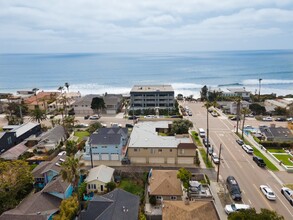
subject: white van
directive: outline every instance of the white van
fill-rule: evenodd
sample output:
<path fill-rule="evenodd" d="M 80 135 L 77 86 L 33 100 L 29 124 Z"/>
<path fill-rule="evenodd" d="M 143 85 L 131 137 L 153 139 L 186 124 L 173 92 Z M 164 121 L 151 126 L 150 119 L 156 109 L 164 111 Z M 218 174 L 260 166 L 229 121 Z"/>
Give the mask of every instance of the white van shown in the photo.
<path fill-rule="evenodd" d="M 205 130 L 203 128 L 199 128 L 199 136 L 202 138 L 206 137 L 205 136 Z"/>
<path fill-rule="evenodd" d="M 243 143 L 242 147 L 244 151 L 245 149 L 246 153 L 251 154 L 253 154 L 253 148 L 251 146 L 244 144 Z"/>

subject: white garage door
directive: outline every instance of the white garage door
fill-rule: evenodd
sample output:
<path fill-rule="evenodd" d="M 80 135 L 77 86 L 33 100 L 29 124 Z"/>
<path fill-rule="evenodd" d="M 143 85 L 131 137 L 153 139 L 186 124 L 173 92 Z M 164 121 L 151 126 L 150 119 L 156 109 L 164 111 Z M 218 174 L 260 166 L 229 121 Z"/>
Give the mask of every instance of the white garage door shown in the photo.
<path fill-rule="evenodd" d="M 93 160 L 99 160 L 100 159 L 99 154 L 93 154 Z"/>
<path fill-rule="evenodd" d="M 109 154 L 101 154 L 101 160 L 109 160 Z"/>
<path fill-rule="evenodd" d="M 145 164 L 146 162 L 146 158 L 144 157 L 131 157 L 130 159 L 131 163 L 140 163 Z"/>
<path fill-rule="evenodd" d="M 162 157 L 151 157 L 150 156 L 149 161 L 150 164 L 155 163 L 161 163 L 159 164 L 165 163 L 164 158 Z"/>
<path fill-rule="evenodd" d="M 111 154 L 111 160 L 119 160 L 119 155 L 117 154 Z"/>
<path fill-rule="evenodd" d="M 194 158 L 192 157 L 179 157 L 178 160 L 178 164 L 194 164 Z"/>
<path fill-rule="evenodd" d="M 175 158 L 167 158 L 167 164 L 175 164 Z"/>

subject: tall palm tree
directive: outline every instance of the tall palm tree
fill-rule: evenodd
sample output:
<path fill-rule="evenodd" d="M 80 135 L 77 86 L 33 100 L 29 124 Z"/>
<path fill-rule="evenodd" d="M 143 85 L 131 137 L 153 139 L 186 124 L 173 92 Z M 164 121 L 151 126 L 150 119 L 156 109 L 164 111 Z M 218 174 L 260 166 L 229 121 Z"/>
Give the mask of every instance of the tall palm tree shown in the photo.
<path fill-rule="evenodd" d="M 30 119 L 33 121 L 37 121 L 39 123 L 42 121 L 47 119 L 46 114 L 46 112 L 38 108 L 36 108 L 30 112 Z"/>
<path fill-rule="evenodd" d="M 242 107 L 241 112 L 243 115 L 242 131 L 242 138 L 243 140 L 243 135 L 245 123 L 246 116 L 251 113 L 251 110 L 247 108 L 243 108 Z"/>
<path fill-rule="evenodd" d="M 237 126 L 236 130 L 236 134 L 238 134 L 239 127 L 240 113 L 241 102 L 241 98 L 239 97 L 238 96 L 235 100 L 237 106 L 236 113 L 236 119 L 237 123 L 236 127 Z"/>
<path fill-rule="evenodd" d="M 61 169 L 60 173 L 63 180 L 68 182 L 72 184 L 74 191 L 77 192 L 78 185 L 80 178 L 80 177 L 83 173 L 82 167 L 85 166 L 81 163 L 80 162 L 80 158 L 76 158 L 72 155 L 70 156 L 68 156 L 65 161 L 61 164 Z"/>
<path fill-rule="evenodd" d="M 69 92 L 69 87 L 70 85 L 67 81 L 64 86 L 66 87 L 68 92 Z"/>
<path fill-rule="evenodd" d="M 209 138 L 209 114 L 208 109 L 212 106 L 214 105 L 210 102 L 208 101 L 206 101 L 204 105 L 205 108 L 206 106 L 207 116 L 207 147 L 206 158 L 206 162 L 208 162 L 208 154 Z"/>

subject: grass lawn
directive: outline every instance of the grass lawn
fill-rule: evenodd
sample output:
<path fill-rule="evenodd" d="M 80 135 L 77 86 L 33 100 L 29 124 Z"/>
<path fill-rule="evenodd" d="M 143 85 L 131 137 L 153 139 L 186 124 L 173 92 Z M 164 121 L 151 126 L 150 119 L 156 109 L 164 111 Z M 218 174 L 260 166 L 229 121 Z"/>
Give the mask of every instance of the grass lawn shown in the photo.
<path fill-rule="evenodd" d="M 274 153 L 287 153 L 282 149 L 268 149 L 269 152 Z"/>
<path fill-rule="evenodd" d="M 197 132 L 193 131 L 192 130 L 191 134 L 195 141 L 197 146 L 202 146 L 202 142 L 201 142 Z"/>
<path fill-rule="evenodd" d="M 284 186 L 289 188 L 293 190 L 293 184 L 288 184 L 284 185 Z"/>
<path fill-rule="evenodd" d="M 278 160 L 282 161 L 284 165 L 286 165 L 293 166 L 293 164 L 290 160 L 289 162 L 289 158 L 292 156 L 286 155 L 282 155 L 274 154 L 274 155 Z"/>
<path fill-rule="evenodd" d="M 208 161 L 206 161 L 206 157 L 207 153 L 206 155 L 206 149 L 204 148 L 200 148 L 199 150 L 201 154 L 203 160 L 207 168 L 213 168 L 213 165 L 210 159 L 208 157 Z"/>
<path fill-rule="evenodd" d="M 75 136 L 79 137 L 79 141 L 83 140 L 83 137 L 87 137 L 90 136 L 90 133 L 86 131 L 77 131 L 74 133 L 74 137 Z"/>
<path fill-rule="evenodd" d="M 144 194 L 144 186 L 142 185 L 136 184 L 138 183 L 130 179 L 122 179 L 118 187 L 126 191 L 139 196 L 142 198 Z"/>
<path fill-rule="evenodd" d="M 278 171 L 278 168 L 272 163 L 271 162 L 271 161 L 264 156 L 257 148 L 253 147 L 254 152 L 254 156 L 255 155 L 262 158 L 266 164 L 267 169 L 274 171 Z"/>

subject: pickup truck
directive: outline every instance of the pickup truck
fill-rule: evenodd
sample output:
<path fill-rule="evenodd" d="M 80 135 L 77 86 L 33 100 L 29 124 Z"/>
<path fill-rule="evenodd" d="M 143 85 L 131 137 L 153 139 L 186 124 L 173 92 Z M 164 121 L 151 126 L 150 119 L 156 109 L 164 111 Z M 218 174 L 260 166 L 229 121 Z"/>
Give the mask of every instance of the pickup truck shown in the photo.
<path fill-rule="evenodd" d="M 286 187 L 283 187 L 281 190 L 281 192 L 290 203 L 293 207 L 293 190 L 290 189 Z"/>
<path fill-rule="evenodd" d="M 261 167 L 265 167 L 266 165 L 262 158 L 255 156 L 253 156 L 253 160 L 257 165 Z"/>

